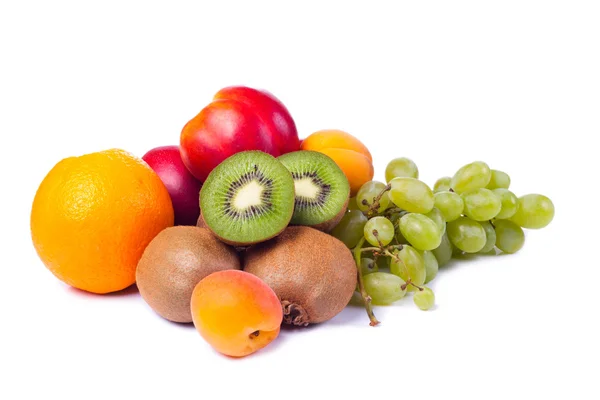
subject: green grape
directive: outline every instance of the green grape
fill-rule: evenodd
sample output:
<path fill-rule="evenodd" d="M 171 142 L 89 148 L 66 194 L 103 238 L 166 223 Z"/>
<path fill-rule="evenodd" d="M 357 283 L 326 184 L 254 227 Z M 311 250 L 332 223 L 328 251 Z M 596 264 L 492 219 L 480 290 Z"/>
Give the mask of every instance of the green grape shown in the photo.
<path fill-rule="evenodd" d="M 366 257 L 361 259 L 361 271 L 362 275 L 367 275 L 371 273 L 376 272 L 379 270 L 378 266 L 372 258 L 371 258 Z"/>
<path fill-rule="evenodd" d="M 508 220 L 497 220 L 494 222 L 496 235 L 496 247 L 505 253 L 515 253 L 523 247 L 525 240 L 525 236 L 521 227 L 514 223 Z"/>
<path fill-rule="evenodd" d="M 375 272 L 364 276 L 364 287 L 367 293 L 371 298 L 372 304 L 377 305 L 389 305 L 402 298 L 406 295 L 406 287 L 403 288 L 405 281 L 401 278 L 393 274 L 382 272 Z"/>
<path fill-rule="evenodd" d="M 423 290 L 419 290 L 415 292 L 413 296 L 413 300 L 415 304 L 420 310 L 426 311 L 430 309 L 434 306 L 435 302 L 435 296 L 432 290 L 428 287 L 424 287 Z"/>
<path fill-rule="evenodd" d="M 432 191 L 425 183 L 417 179 L 408 177 L 393 178 L 389 183 L 391 186 L 390 197 L 396 206 L 408 212 L 419 213 L 428 213 L 433 207 L 434 200 Z"/>
<path fill-rule="evenodd" d="M 385 172 L 386 181 L 388 182 L 397 177 L 406 177 L 419 178 L 419 173 L 418 168 L 414 162 L 407 158 L 404 157 L 400 158 L 396 158 L 390 161 L 387 166 Z"/>
<path fill-rule="evenodd" d="M 510 185 L 511 181 L 509 175 L 502 171 L 491 169 L 491 177 L 489 182 L 486 188 L 490 190 L 500 188 L 508 189 Z"/>
<path fill-rule="evenodd" d="M 387 209 L 396 208 L 397 208 L 395 204 L 391 201 L 390 192 L 388 191 L 382 196 L 387 198 Z"/>
<path fill-rule="evenodd" d="M 517 212 L 509 219 L 523 228 L 532 229 L 539 229 L 548 225 L 553 220 L 555 209 L 553 203 L 548 197 L 538 194 L 530 194 L 519 197 L 518 201 L 518 207 Z"/>
<path fill-rule="evenodd" d="M 451 182 L 451 186 L 454 191 L 460 194 L 485 187 L 489 182 L 491 178 L 491 171 L 489 167 L 486 163 L 480 161 L 476 161 L 460 168 L 452 178 Z"/>
<path fill-rule="evenodd" d="M 399 227 L 399 222 L 395 231 L 395 238 L 399 245 L 400 244 L 409 244 L 409 242 L 403 235 Z"/>
<path fill-rule="evenodd" d="M 359 210 L 356 199 L 356 197 L 351 197 L 348 202 L 347 210 Z"/>
<path fill-rule="evenodd" d="M 487 221 L 492 219 L 501 211 L 501 203 L 500 198 L 489 189 L 481 188 L 462 194 L 461 196 L 464 203 L 464 214 L 475 221 Z"/>
<path fill-rule="evenodd" d="M 424 261 L 420 254 L 412 247 L 408 245 L 404 245 L 402 249 L 396 253 L 399 259 L 398 261 L 395 257 L 390 260 L 390 269 L 391 273 L 400 277 L 407 282 L 409 278 L 412 283 L 419 286 L 423 284 L 426 278 L 426 271 Z M 408 289 L 410 291 L 414 290 L 414 286 L 410 285 L 409 284 Z"/>
<path fill-rule="evenodd" d="M 364 228 L 367 222 L 367 218 L 360 210 L 351 210 L 346 212 L 340 221 L 332 230 L 330 234 L 340 240 L 349 248 L 354 248 L 364 235 Z"/>
<path fill-rule="evenodd" d="M 446 227 L 446 222 L 440 210 L 434 207 L 429 213 L 423 214 L 435 222 L 441 234 L 445 233 Z"/>
<path fill-rule="evenodd" d="M 379 247 L 379 241 L 382 245 L 386 245 L 390 243 L 394 237 L 394 228 L 391 222 L 384 217 L 378 216 L 368 220 L 364 227 L 364 235 L 367 241 L 373 246 Z M 375 231 L 378 233 L 376 237 Z"/>
<path fill-rule="evenodd" d="M 460 195 L 454 192 L 446 191 L 442 191 L 434 194 L 434 204 L 437 209 L 439 209 L 446 222 L 450 222 L 456 219 L 462 215 L 464 208 L 464 203 Z"/>
<path fill-rule="evenodd" d="M 465 252 L 464 252 L 460 249 L 457 247 L 453 245 L 452 250 L 452 258 L 461 258 L 464 256 Z"/>
<path fill-rule="evenodd" d="M 447 233 L 443 233 L 440 245 L 436 249 L 432 250 L 432 252 L 436 258 L 438 262 L 438 266 L 441 267 L 447 264 L 451 260 L 453 252 L 453 246 L 450 241 L 448 237 Z"/>
<path fill-rule="evenodd" d="M 442 177 L 437 180 L 434 185 L 433 189 L 434 193 L 445 191 L 449 191 L 451 186 L 450 187 L 452 177 Z"/>
<path fill-rule="evenodd" d="M 426 284 L 431 281 L 435 278 L 438 272 L 439 266 L 438 262 L 434 254 L 430 251 L 418 251 L 422 258 L 423 258 L 426 272 L 426 278 L 424 282 Z"/>
<path fill-rule="evenodd" d="M 486 221 L 479 222 L 484 229 L 486 236 L 486 242 L 484 246 L 478 253 L 487 253 L 491 251 L 495 247 L 496 243 L 496 233 L 494 228 L 490 222 Z"/>
<path fill-rule="evenodd" d="M 423 214 L 409 213 L 402 217 L 399 222 L 399 229 L 402 235 L 411 245 L 420 250 L 432 250 L 439 246 L 442 234 L 435 222 Z"/>
<path fill-rule="evenodd" d="M 498 196 L 501 202 L 501 210 L 495 218 L 498 219 L 507 219 L 511 217 L 516 213 L 518 206 L 518 199 L 515 194 L 507 189 L 503 188 L 498 188 L 491 191 L 497 196 Z"/>
<path fill-rule="evenodd" d="M 376 181 L 369 181 L 362 185 L 357 193 L 356 197 L 357 207 L 362 211 L 367 211 L 373 203 L 375 198 L 384 190 L 386 186 L 384 183 Z M 390 201 L 389 196 L 383 195 L 380 200 L 380 205 L 377 212 L 383 212 L 388 206 Z"/>
<path fill-rule="evenodd" d="M 461 217 L 456 220 L 448 223 L 447 228 L 448 237 L 453 245 L 459 250 L 469 253 L 475 253 L 481 250 L 486 245 L 486 236 L 484 228 L 478 222 L 466 217 Z"/>
<path fill-rule="evenodd" d="M 389 269 L 390 265 L 390 257 L 388 256 L 381 256 L 377 257 L 375 262 L 377 266 L 377 270 L 388 269 Z"/>

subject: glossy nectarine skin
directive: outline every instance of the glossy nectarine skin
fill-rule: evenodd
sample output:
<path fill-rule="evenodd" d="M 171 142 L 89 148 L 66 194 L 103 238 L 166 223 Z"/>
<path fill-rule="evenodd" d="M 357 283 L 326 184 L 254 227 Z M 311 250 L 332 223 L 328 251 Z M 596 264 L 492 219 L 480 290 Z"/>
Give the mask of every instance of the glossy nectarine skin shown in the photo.
<path fill-rule="evenodd" d="M 195 225 L 198 219 L 200 213 L 199 202 L 199 193 L 201 188 L 201 184 L 188 170 L 181 159 L 179 146 L 163 146 L 149 150 L 142 158 L 157 174 L 167 189 L 171 198 L 175 214 L 175 225 Z"/>
<path fill-rule="evenodd" d="M 214 99 L 229 99 L 242 102 L 253 108 L 254 112 L 260 120 L 264 123 L 275 146 L 277 154 L 271 154 L 275 156 L 299 150 L 300 146 L 297 130 L 295 123 L 286 107 L 273 95 L 267 91 L 241 86 L 232 86 L 221 89 L 215 96 Z"/>
<path fill-rule="evenodd" d="M 317 151 L 325 154 L 332 158 L 345 174 L 350 184 L 351 190 L 351 197 L 355 196 L 358 191 L 363 184 L 373 179 L 374 174 L 374 170 L 372 162 L 372 157 L 367 147 L 355 137 L 341 130 L 322 130 L 313 133 L 303 140 L 301 144 L 301 149 Z"/>
<path fill-rule="evenodd" d="M 213 273 L 199 282 L 193 292 L 191 302 L 191 310 L 194 325 L 202 337 L 217 351 L 228 356 L 241 357 L 251 354 L 263 348 L 273 341 L 279 334 L 283 316 L 281 304 L 273 290 L 265 283 L 257 277 L 249 273 L 238 270 L 227 270 Z"/>
<path fill-rule="evenodd" d="M 259 150 L 271 154 L 275 153 L 275 147 L 271 137 L 265 125 L 256 115 L 251 107 L 240 101 L 227 99 L 213 101 L 185 125 L 181 132 L 180 143 L 182 160 L 190 172 L 203 183 L 211 171 L 224 160 L 232 155 L 245 150 Z"/>

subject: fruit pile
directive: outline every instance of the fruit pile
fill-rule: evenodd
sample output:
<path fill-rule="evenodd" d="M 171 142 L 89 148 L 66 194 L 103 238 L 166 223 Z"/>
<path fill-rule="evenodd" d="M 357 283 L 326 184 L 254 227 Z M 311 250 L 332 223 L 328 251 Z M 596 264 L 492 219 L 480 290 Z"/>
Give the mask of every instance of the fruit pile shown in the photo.
<path fill-rule="evenodd" d="M 269 92 L 239 86 L 221 89 L 208 104 L 182 128 L 179 146 L 165 146 L 149 150 L 141 159 L 117 148 L 65 159 L 54 166 L 41 183 L 33 201 L 30 224 L 33 244 L 42 262 L 57 278 L 78 289 L 101 294 L 122 290 L 134 284 L 149 307 L 168 321 L 194 324 L 201 336 L 218 352 L 240 358 L 263 348 L 277 338 L 282 324 L 301 326 L 329 321 L 358 296 L 365 307 L 372 325 L 378 324 L 371 306 L 391 304 L 412 292 L 415 304 L 424 311 L 434 306 L 434 294 L 426 285 L 452 256 L 465 253 L 516 252 L 524 245 L 523 228 L 537 229 L 549 225 L 555 210 L 549 198 L 534 194 L 517 198 L 509 189 L 509 176 L 478 161 L 465 166 L 452 177 L 439 179 L 432 190 L 418 178 L 418 168 L 409 158 L 392 159 L 385 171 L 387 184 L 373 180 L 374 172 L 371 153 L 358 139 L 340 130 L 319 130 L 300 141 L 293 118 L 283 104 Z"/>

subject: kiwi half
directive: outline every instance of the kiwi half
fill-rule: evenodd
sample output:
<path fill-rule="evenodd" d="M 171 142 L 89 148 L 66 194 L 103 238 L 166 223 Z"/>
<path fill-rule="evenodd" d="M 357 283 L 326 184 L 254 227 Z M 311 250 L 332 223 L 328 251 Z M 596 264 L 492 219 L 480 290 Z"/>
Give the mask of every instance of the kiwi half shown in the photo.
<path fill-rule="evenodd" d="M 294 180 L 295 190 L 295 202 L 294 213 L 291 221 L 292 225 L 305 225 L 327 232 L 337 225 L 345 213 L 348 204 L 350 192 L 350 185 L 344 173 L 329 156 L 315 151 L 298 151 L 285 154 L 278 158 L 281 162 L 291 173 Z"/>
<path fill-rule="evenodd" d="M 237 246 L 244 246 L 265 241 L 281 233 L 289 223 L 294 211 L 294 182 L 291 174 L 282 163 L 269 154 L 259 151 L 245 151 L 229 157 L 214 169 L 203 184 L 200 194 L 200 204 L 204 223 L 222 241 Z"/>
<path fill-rule="evenodd" d="M 281 301 L 285 323 L 300 326 L 327 321 L 342 311 L 351 299 L 357 284 L 357 269 L 351 252 L 341 241 L 321 231 L 305 226 L 291 226 L 274 239 L 251 247 L 246 252 L 243 270 L 259 277 L 273 289 Z"/>

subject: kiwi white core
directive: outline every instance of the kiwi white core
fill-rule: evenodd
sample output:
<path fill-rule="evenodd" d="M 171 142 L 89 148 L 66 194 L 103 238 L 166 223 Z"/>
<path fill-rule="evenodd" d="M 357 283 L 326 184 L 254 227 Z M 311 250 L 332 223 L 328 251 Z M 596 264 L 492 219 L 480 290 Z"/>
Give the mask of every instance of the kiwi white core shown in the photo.
<path fill-rule="evenodd" d="M 320 188 L 314 183 L 313 179 L 309 177 L 294 180 L 296 196 L 305 197 L 303 198 L 313 199 L 317 198 L 320 191 Z"/>
<path fill-rule="evenodd" d="M 249 182 L 240 188 L 233 199 L 233 205 L 236 209 L 240 210 L 244 210 L 252 206 L 260 206 L 262 203 L 262 196 L 264 189 L 257 181 L 254 180 Z"/>

